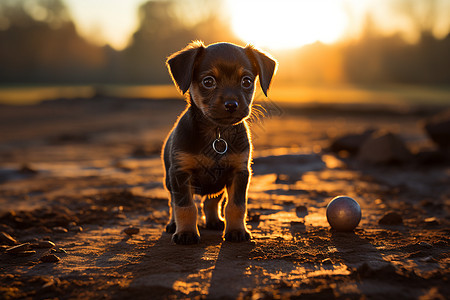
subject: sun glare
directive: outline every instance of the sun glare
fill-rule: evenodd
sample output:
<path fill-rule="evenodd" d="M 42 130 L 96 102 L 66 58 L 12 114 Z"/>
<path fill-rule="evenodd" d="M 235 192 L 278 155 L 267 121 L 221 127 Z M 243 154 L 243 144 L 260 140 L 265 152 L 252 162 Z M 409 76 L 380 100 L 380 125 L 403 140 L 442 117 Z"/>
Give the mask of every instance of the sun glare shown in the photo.
<path fill-rule="evenodd" d="M 264 0 L 256 1 L 228 0 L 232 26 L 235 33 L 243 40 L 254 44 L 272 49 L 289 49 L 299 47 L 319 41 L 325 43 L 332 43 L 337 41 L 344 36 L 347 25 L 346 15 L 342 6 L 342 2 L 334 0 L 302 0 L 296 1 L 288 0 L 268 1 Z"/>

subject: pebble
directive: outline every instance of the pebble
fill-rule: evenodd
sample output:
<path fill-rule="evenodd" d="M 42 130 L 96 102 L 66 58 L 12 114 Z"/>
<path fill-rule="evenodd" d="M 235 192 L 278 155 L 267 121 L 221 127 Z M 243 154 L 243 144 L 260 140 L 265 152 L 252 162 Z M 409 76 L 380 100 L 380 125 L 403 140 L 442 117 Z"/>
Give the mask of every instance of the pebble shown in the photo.
<path fill-rule="evenodd" d="M 84 229 L 80 226 L 72 226 L 74 227 L 70 227 L 70 231 L 77 232 L 82 232 L 83 230 Z"/>
<path fill-rule="evenodd" d="M 381 225 L 401 225 L 403 224 L 403 220 L 401 215 L 395 212 L 388 212 L 380 219 L 378 223 Z"/>
<path fill-rule="evenodd" d="M 306 206 L 302 205 L 300 205 L 296 207 L 296 213 L 297 217 L 302 218 L 303 218 L 308 214 L 308 210 L 307 210 Z"/>
<path fill-rule="evenodd" d="M 33 175 L 38 173 L 38 171 L 29 166 L 30 165 L 25 164 L 21 166 L 18 171 L 23 174 L 26 174 Z"/>
<path fill-rule="evenodd" d="M 30 256 L 36 254 L 36 251 L 32 250 L 29 250 L 25 251 L 21 251 L 13 254 L 16 256 Z"/>
<path fill-rule="evenodd" d="M 419 242 L 416 244 L 422 247 L 427 248 L 429 249 L 434 247 L 430 244 L 426 242 L 421 241 L 423 242 Z"/>
<path fill-rule="evenodd" d="M 450 147 L 450 109 L 433 116 L 425 122 L 425 129 L 430 138 L 438 145 L 443 149 L 447 148 L 448 150 Z"/>
<path fill-rule="evenodd" d="M 303 221 L 291 221 L 290 224 L 292 226 L 303 226 L 304 228 L 305 224 Z"/>
<path fill-rule="evenodd" d="M 51 249 L 51 253 L 62 253 L 67 254 L 67 251 L 63 248 L 58 248 L 60 247 Z"/>
<path fill-rule="evenodd" d="M 32 244 L 32 247 L 35 248 L 51 248 L 55 247 L 55 244 L 53 242 L 46 240 L 44 241 L 40 241 L 34 244 Z"/>
<path fill-rule="evenodd" d="M 424 221 L 426 225 L 431 226 L 439 225 L 440 224 L 437 218 L 435 217 L 429 217 L 431 218 L 426 218 Z"/>
<path fill-rule="evenodd" d="M 401 138 L 397 135 L 391 132 L 385 132 L 379 131 L 374 134 L 363 143 L 359 151 L 358 156 L 359 160 L 367 163 L 376 164 L 402 163 L 410 160 L 412 156 L 410 152 Z"/>
<path fill-rule="evenodd" d="M 3 232 L 0 232 L 0 242 L 3 244 L 12 245 L 10 246 L 16 245 L 18 244 L 17 240 L 12 237 L 7 233 Z"/>
<path fill-rule="evenodd" d="M 53 232 L 58 233 L 66 233 L 69 231 L 65 228 L 60 226 L 56 227 L 54 227 L 52 228 Z"/>
<path fill-rule="evenodd" d="M 327 259 L 322 260 L 322 264 L 327 265 L 332 265 L 333 263 L 333 261 L 329 258 L 325 258 Z"/>
<path fill-rule="evenodd" d="M 436 259 L 435 260 L 432 256 L 428 256 L 421 259 L 419 259 L 419 261 L 424 262 L 432 263 L 433 262 L 437 262 Z"/>
<path fill-rule="evenodd" d="M 24 243 L 22 244 L 8 248 L 5 252 L 11 254 L 18 253 L 20 252 L 29 250 L 30 246 L 30 243 Z"/>
<path fill-rule="evenodd" d="M 129 227 L 125 229 L 124 228 L 123 232 L 130 236 L 136 234 L 138 234 L 140 230 L 140 229 L 136 227 Z"/>
<path fill-rule="evenodd" d="M 57 256 L 53 254 L 47 254 L 49 255 L 45 255 L 40 258 L 40 261 L 46 263 L 50 263 L 59 262 L 60 260 L 61 259 Z"/>
<path fill-rule="evenodd" d="M 123 206 L 116 206 L 118 207 L 113 207 L 111 211 L 114 213 L 122 213 L 123 211 Z"/>
<path fill-rule="evenodd" d="M 352 134 L 348 134 L 338 137 L 331 142 L 330 149 L 333 152 L 338 153 L 342 151 L 346 151 L 353 155 L 355 155 L 359 150 L 361 146 L 375 131 L 374 129 L 368 129 L 362 133 Z"/>

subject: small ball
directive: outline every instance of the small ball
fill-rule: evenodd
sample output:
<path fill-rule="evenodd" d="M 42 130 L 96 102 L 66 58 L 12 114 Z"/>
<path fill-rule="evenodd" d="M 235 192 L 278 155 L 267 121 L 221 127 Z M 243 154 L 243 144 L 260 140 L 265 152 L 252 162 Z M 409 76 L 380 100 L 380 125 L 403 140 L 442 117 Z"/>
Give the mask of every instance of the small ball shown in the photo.
<path fill-rule="evenodd" d="M 357 201 L 349 197 L 345 196 L 340 196 L 333 198 L 327 206 L 326 211 L 326 215 L 328 222 L 332 228 L 338 231 L 351 231 L 358 226 L 361 219 L 361 210 L 360 206 Z"/>

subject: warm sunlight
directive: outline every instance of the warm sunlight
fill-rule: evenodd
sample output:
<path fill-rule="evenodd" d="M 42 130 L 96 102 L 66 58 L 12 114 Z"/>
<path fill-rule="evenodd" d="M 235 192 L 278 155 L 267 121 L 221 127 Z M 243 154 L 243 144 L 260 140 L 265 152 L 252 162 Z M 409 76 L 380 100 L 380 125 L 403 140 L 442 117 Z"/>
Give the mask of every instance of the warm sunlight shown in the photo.
<path fill-rule="evenodd" d="M 138 7 L 146 0 L 129 0 L 125 1 L 117 0 L 98 0 L 94 1 L 88 0 L 65 0 L 70 10 L 70 12 L 76 22 L 78 31 L 83 35 L 88 37 L 92 41 L 98 44 L 103 44 L 107 43 L 116 49 L 121 50 L 125 48 L 128 44 L 130 37 L 137 28 L 139 21 L 137 17 L 138 11 Z"/>
<path fill-rule="evenodd" d="M 229 0 L 229 6 L 233 30 L 239 37 L 248 42 L 261 46 L 273 49 L 289 49 L 298 47 L 318 41 L 325 43 L 332 43 L 342 38 L 346 30 L 347 26 L 346 14 L 342 6 L 342 2 L 330 0 L 304 1 L 291 1 L 287 0 L 277 1 L 249 1 Z"/>

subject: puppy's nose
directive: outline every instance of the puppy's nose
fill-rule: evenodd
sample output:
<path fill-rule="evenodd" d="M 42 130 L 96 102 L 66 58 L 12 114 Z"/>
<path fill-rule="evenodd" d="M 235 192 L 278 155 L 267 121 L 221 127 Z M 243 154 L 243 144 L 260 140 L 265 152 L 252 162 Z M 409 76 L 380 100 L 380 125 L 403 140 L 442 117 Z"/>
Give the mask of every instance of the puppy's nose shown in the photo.
<path fill-rule="evenodd" d="M 238 102 L 235 100 L 228 100 L 226 101 L 225 102 L 225 108 L 228 112 L 232 113 L 232 112 L 236 111 L 236 110 L 238 106 Z"/>

